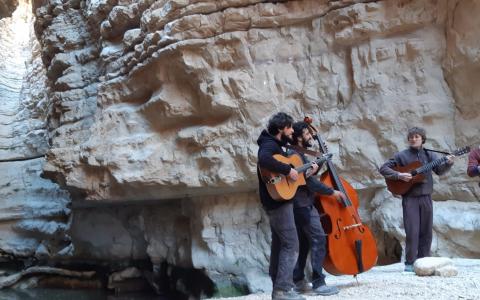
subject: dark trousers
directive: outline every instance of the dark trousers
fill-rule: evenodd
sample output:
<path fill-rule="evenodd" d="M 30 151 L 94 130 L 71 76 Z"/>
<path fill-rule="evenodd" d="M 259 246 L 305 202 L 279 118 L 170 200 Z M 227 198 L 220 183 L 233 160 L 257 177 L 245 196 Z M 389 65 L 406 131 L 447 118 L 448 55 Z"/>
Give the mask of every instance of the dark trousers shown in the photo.
<path fill-rule="evenodd" d="M 282 290 L 287 291 L 294 287 L 293 280 L 293 272 L 297 257 L 299 244 L 294 220 L 293 209 L 293 202 L 289 202 L 275 209 L 267 211 L 269 217 L 272 237 L 270 261 L 269 274 L 272 281 L 274 290 Z"/>
<path fill-rule="evenodd" d="M 402 201 L 404 226 L 406 235 L 406 264 L 413 264 L 416 259 L 428 256 L 430 256 L 430 251 L 432 240 L 433 211 L 431 195 L 423 195 L 421 196 L 411 196 L 403 197 Z"/>
<path fill-rule="evenodd" d="M 304 279 L 305 275 L 304 271 L 306 264 L 308 253 L 310 250 L 310 255 L 312 270 L 312 283 L 314 288 L 325 284 L 325 276 L 322 268 L 326 253 L 326 236 L 320 221 L 320 217 L 317 210 L 314 206 L 294 208 L 295 222 L 299 239 L 299 256 L 294 270 L 293 277 L 294 282 L 296 282 Z"/>

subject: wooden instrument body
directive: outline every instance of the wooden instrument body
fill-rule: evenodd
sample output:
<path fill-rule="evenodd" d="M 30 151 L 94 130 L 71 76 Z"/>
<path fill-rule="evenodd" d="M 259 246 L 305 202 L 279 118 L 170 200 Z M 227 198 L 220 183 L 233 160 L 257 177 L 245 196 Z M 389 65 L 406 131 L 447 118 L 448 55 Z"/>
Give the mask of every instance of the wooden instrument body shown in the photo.
<path fill-rule="evenodd" d="M 387 189 L 393 194 L 398 195 L 403 195 L 407 193 L 411 189 L 413 185 L 423 182 L 425 179 L 425 174 L 417 174 L 408 182 L 400 180 L 385 179 L 387 185 Z M 419 161 L 415 161 L 405 166 L 398 166 L 391 168 L 394 170 L 403 173 L 410 173 L 417 168 L 422 167 L 422 163 Z"/>
<path fill-rule="evenodd" d="M 424 165 L 419 161 L 415 161 L 405 166 L 398 166 L 391 168 L 394 170 L 403 173 L 408 173 L 412 174 L 412 179 L 407 182 L 401 180 L 397 180 L 385 179 L 386 181 L 387 187 L 390 192 L 397 195 L 403 195 L 407 193 L 412 187 L 414 185 L 424 181 L 426 176 L 423 174 L 442 164 L 447 161 L 447 156 L 431 161 Z M 459 148 L 451 153 L 445 153 L 454 156 L 459 156 L 470 152 L 471 146 L 465 146 L 460 148 Z M 432 149 L 427 151 L 433 151 Z"/>
<path fill-rule="evenodd" d="M 267 189 L 271 197 L 275 200 L 282 201 L 286 201 L 290 200 L 294 197 L 299 186 L 306 184 L 305 178 L 303 173 L 299 173 L 297 180 L 293 180 L 288 176 L 270 171 L 262 168 L 260 168 L 260 173 L 266 184 Z M 297 154 L 293 154 L 287 157 L 280 154 L 276 154 L 272 157 L 281 162 L 289 165 L 294 168 L 297 168 L 304 165 L 302 158 Z M 275 183 L 267 183 L 272 178 L 277 178 L 279 182 Z"/>
<path fill-rule="evenodd" d="M 357 210 L 359 203 L 357 193 L 349 183 L 339 176 L 339 178 L 344 190 L 352 205 L 345 207 L 332 196 L 317 194 L 316 199 L 318 211 L 324 214 L 321 219 L 323 228 L 328 236 L 327 238 L 328 254 L 325 259 L 324 264 L 324 269 L 329 273 L 335 275 L 355 275 L 368 270 L 376 265 L 378 254 L 375 239 L 368 226 L 364 225 L 358 215 Z M 327 170 L 321 176 L 321 181 L 328 186 L 338 189 L 335 185 L 331 175 Z M 361 258 L 362 270 L 360 270 L 359 263 L 359 255 L 355 245 L 357 241 L 361 241 Z"/>

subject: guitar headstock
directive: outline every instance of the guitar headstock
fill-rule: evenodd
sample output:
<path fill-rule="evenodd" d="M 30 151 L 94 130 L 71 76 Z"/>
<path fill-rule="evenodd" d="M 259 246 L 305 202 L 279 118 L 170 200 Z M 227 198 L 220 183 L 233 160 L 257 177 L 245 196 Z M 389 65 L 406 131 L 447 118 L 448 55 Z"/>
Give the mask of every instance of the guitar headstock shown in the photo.
<path fill-rule="evenodd" d="M 323 152 L 325 153 L 329 153 L 328 147 L 326 143 L 324 143 L 326 142 L 322 140 L 322 145 L 321 147 Z"/>
<path fill-rule="evenodd" d="M 454 151 L 452 154 L 456 156 L 459 156 L 470 152 L 471 148 L 470 146 L 466 146 L 461 148 L 460 148 Z"/>
<path fill-rule="evenodd" d="M 308 126 L 309 130 L 313 137 L 317 140 L 319 144 L 320 150 L 323 153 L 328 153 L 328 148 L 326 144 L 322 139 L 318 133 L 318 130 L 312 125 L 313 121 L 313 120 L 311 117 L 307 116 L 304 117 L 304 122 L 308 124 Z"/>

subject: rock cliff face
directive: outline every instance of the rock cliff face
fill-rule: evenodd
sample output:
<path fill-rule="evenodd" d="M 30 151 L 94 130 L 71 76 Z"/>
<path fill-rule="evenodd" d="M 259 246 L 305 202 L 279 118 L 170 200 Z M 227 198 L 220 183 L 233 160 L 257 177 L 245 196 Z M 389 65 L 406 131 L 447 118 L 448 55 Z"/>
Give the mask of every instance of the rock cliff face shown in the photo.
<path fill-rule="evenodd" d="M 18 0 L 5 0 L 7 1 L 2 1 L 0 4 L 0 18 L 9 17 L 10 17 L 18 4 Z"/>
<path fill-rule="evenodd" d="M 47 134 L 46 120 L 48 115 L 49 100 L 47 96 L 45 69 L 40 56 L 40 46 L 33 31 L 33 21 L 30 5 L 21 1 L 11 17 L 0 20 L 0 150 L 0 250 L 1 254 L 9 257 L 26 258 L 35 257 L 39 259 L 58 257 L 68 254 L 70 239 L 66 232 L 70 211 L 67 207 L 70 201 L 68 193 L 52 182 L 40 177 L 45 161 L 44 156 L 49 148 L 46 138 Z"/>
<path fill-rule="evenodd" d="M 42 148 L 48 148 L 43 173 L 69 191 L 74 206 L 70 230 L 75 256 L 99 259 L 149 258 L 156 264 L 167 262 L 172 265 L 202 269 L 218 283 L 227 273 L 252 291 L 270 288 L 266 277 L 269 240 L 268 222 L 256 198 L 256 138 L 273 112 L 285 111 L 300 119 L 306 114 L 313 116 L 334 156 L 334 161 L 344 177 L 358 189 L 361 201 L 360 214 L 376 233 L 382 262 L 398 258 L 398 247 L 404 241 L 400 201 L 387 192 L 377 168 L 396 151 L 406 146 L 405 130 L 414 124 L 427 128 L 429 147 L 447 150 L 478 140 L 480 116 L 478 15 L 480 4 L 473 0 L 389 0 L 379 1 L 345 0 L 339 1 L 169 0 L 46 0 L 33 2 L 35 28 L 47 83 L 43 90 L 48 109 L 45 127 L 47 131 Z M 478 184 L 465 176 L 465 158 L 459 158 L 449 175 L 436 180 L 433 254 L 473 256 L 478 254 L 480 219 L 474 212 L 480 208 Z M 19 152 L 8 142 L 0 144 L 8 153 Z M 87 234 L 87 226 L 94 226 L 96 235 Z M 26 78 L 27 84 L 38 84 L 39 80 Z M 457 220 L 458 216 L 469 216 L 464 223 Z M 97 203 L 115 205 L 96 208 Z"/>

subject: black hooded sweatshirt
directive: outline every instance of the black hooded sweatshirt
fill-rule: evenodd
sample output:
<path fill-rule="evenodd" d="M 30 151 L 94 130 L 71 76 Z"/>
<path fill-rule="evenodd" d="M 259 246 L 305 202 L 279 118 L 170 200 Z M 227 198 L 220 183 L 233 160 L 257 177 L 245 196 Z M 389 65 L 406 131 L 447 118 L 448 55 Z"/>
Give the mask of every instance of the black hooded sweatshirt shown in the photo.
<path fill-rule="evenodd" d="M 290 165 L 282 163 L 272 157 L 276 154 L 286 155 L 282 148 L 287 142 L 278 140 L 264 129 L 257 140 L 257 144 L 259 145 L 257 165 L 262 168 L 274 172 L 282 174 L 286 176 L 290 173 L 291 168 Z M 266 184 L 263 181 L 257 167 L 257 174 L 258 178 L 260 199 L 265 210 L 270 210 L 275 209 L 285 204 L 291 201 L 277 201 L 271 198 L 267 190 Z"/>

